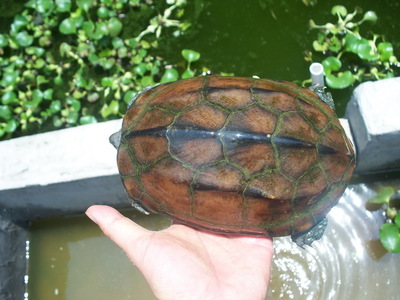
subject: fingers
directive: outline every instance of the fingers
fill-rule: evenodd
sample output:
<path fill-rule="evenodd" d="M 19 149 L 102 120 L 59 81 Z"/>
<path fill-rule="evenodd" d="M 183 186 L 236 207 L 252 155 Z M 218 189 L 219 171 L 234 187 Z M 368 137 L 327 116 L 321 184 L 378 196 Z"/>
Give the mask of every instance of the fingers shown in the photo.
<path fill-rule="evenodd" d="M 94 222 L 98 225 L 105 235 L 111 239 L 115 243 L 127 253 L 131 250 L 133 245 L 133 241 L 143 236 L 144 235 L 148 234 L 148 230 L 135 223 L 129 219 L 125 217 L 112 207 L 100 205 L 95 205 L 88 208 L 86 215 Z"/>

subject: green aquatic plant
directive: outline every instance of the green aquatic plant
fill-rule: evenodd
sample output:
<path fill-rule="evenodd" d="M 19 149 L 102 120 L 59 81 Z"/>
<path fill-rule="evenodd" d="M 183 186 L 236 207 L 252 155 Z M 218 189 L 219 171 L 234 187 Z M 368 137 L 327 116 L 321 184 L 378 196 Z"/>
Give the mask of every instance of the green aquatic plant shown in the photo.
<path fill-rule="evenodd" d="M 399 200 L 394 188 L 389 186 L 383 188 L 373 197 L 367 202 L 374 204 L 382 205 L 385 211 L 385 215 L 388 221 L 382 225 L 380 231 L 379 237 L 382 244 L 387 251 L 396 253 L 400 253 L 400 209 L 394 203 L 396 199 Z"/>
<path fill-rule="evenodd" d="M 397 58 L 394 54 L 393 46 L 390 42 L 386 41 L 384 36 L 377 34 L 373 34 L 366 36 L 362 35 L 360 31 L 361 25 L 365 23 L 375 23 L 379 19 L 374 11 L 368 11 L 362 14 L 357 8 L 354 12 L 350 12 L 343 6 L 337 5 L 331 8 L 331 14 L 337 17 L 336 23 L 329 22 L 323 25 L 318 25 L 311 19 L 309 23 L 310 29 L 314 29 L 318 30 L 317 39 L 312 42 L 313 49 L 315 53 L 319 53 L 323 55 L 322 63 L 325 71 L 326 83 L 330 88 L 339 89 L 346 88 L 355 83 L 370 80 L 376 80 L 393 77 L 399 74 L 400 66 Z M 309 51 L 306 56 L 306 60 L 313 61 L 313 52 Z"/>
<path fill-rule="evenodd" d="M 187 60 L 187 68 L 178 67 L 173 68 L 162 58 L 153 54 L 159 45 L 159 39 L 162 34 L 166 38 L 173 38 L 183 34 L 190 25 L 184 20 L 186 0 L 167 0 L 163 1 L 143 0 L 32 0 L 25 2 L 24 9 L 14 16 L 8 31 L 0 34 L 0 139 L 4 139 L 39 132 L 118 118 L 124 114 L 127 105 L 134 95 L 146 86 L 196 74 L 190 64 L 201 56 L 193 50 L 184 50 L 183 60 Z"/>

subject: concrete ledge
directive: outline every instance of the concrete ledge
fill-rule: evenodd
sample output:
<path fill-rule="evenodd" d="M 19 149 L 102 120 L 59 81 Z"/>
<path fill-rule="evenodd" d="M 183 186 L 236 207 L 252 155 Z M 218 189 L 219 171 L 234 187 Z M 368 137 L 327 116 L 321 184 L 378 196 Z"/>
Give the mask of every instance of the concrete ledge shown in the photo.
<path fill-rule="evenodd" d="M 361 173 L 386 172 L 390 170 L 396 170 L 400 169 L 400 123 L 399 119 L 400 105 L 400 78 L 392 78 L 373 82 L 367 82 L 360 85 L 356 88 L 348 105 L 346 111 L 346 116 L 349 120 L 354 139 L 357 149 L 357 163 L 356 172 Z"/>
<path fill-rule="evenodd" d="M 116 163 L 116 151 L 108 141 L 109 136 L 120 129 L 122 120 L 116 120 L 102 123 L 93 124 L 24 137 L 0 142 L 0 149 L 2 164 L 0 171 L 0 190 L 15 189 L 35 185 L 45 185 L 62 182 L 74 181 L 82 179 L 118 174 Z"/>

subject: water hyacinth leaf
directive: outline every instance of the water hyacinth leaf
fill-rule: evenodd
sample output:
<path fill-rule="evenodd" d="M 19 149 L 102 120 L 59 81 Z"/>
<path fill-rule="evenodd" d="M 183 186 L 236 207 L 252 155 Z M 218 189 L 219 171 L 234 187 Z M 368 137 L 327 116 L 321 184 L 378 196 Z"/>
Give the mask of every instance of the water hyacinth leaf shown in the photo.
<path fill-rule="evenodd" d="M 113 37 L 117 36 L 121 31 L 123 26 L 120 20 L 114 17 L 110 19 L 107 26 L 108 30 L 110 36 Z"/>
<path fill-rule="evenodd" d="M 328 50 L 329 46 L 329 44 L 325 42 L 322 42 L 322 43 L 316 40 L 314 40 L 312 45 L 315 51 L 319 52 L 323 52 L 327 50 Z"/>
<path fill-rule="evenodd" d="M 119 105 L 118 101 L 114 100 L 112 101 L 111 101 L 109 105 L 105 104 L 102 108 L 100 112 L 102 117 L 105 118 L 106 118 L 111 115 L 117 115 L 119 110 Z"/>
<path fill-rule="evenodd" d="M 388 186 L 378 191 L 378 193 L 373 197 L 368 200 L 369 203 L 378 204 L 388 204 L 391 198 L 394 194 L 395 192 L 393 188 L 393 187 Z"/>
<path fill-rule="evenodd" d="M 345 50 L 353 53 L 357 53 L 358 41 L 361 39 L 353 34 L 349 33 L 344 37 L 344 44 Z"/>
<path fill-rule="evenodd" d="M 335 52 L 339 52 L 341 50 L 342 46 L 341 41 L 335 36 L 333 36 L 330 40 L 329 49 L 330 51 Z"/>
<path fill-rule="evenodd" d="M 97 16 L 100 18 L 105 19 L 109 17 L 110 13 L 110 12 L 106 7 L 102 6 L 97 9 Z"/>
<path fill-rule="evenodd" d="M 387 223 L 382 225 L 381 229 L 379 234 L 381 242 L 385 249 L 389 251 L 389 252 L 400 253 L 400 228 L 395 224 L 391 223 Z"/>
<path fill-rule="evenodd" d="M 3 105 L 7 105 L 12 103 L 16 103 L 17 97 L 13 90 L 9 90 L 11 91 L 6 91 L 3 95 L 1 99 L 2 99 L 2 103 Z"/>
<path fill-rule="evenodd" d="M 122 39 L 119 37 L 114 37 L 112 40 L 112 42 L 113 48 L 118 49 L 122 47 L 124 47 L 124 43 Z"/>
<path fill-rule="evenodd" d="M 88 37 L 92 37 L 91 36 L 94 32 L 96 27 L 95 26 L 94 22 L 90 21 L 85 21 L 84 23 L 83 21 L 82 28 L 83 30 Z"/>
<path fill-rule="evenodd" d="M 56 8 L 57 12 L 69 12 L 71 9 L 71 0 L 56 0 Z"/>
<path fill-rule="evenodd" d="M 152 76 L 144 76 L 141 80 L 140 82 L 143 87 L 154 85 L 154 80 Z"/>
<path fill-rule="evenodd" d="M 348 70 L 346 71 L 337 75 L 329 74 L 326 75 L 326 82 L 329 87 L 336 89 L 343 89 L 348 87 L 354 83 L 355 82 L 355 78 L 353 74 Z"/>
<path fill-rule="evenodd" d="M 4 105 L 0 105 L 0 118 L 5 119 L 3 120 L 7 120 L 11 119 L 12 115 L 12 111 L 11 110 L 8 106 Z"/>
<path fill-rule="evenodd" d="M 79 116 L 78 117 L 78 112 L 74 111 L 70 111 L 72 112 L 69 112 L 66 119 L 67 123 L 72 124 L 76 124 Z"/>
<path fill-rule="evenodd" d="M 12 24 L 11 25 L 11 31 L 16 33 L 17 32 L 21 29 L 25 27 L 26 27 L 29 22 L 28 21 L 24 16 L 20 15 L 16 15 Z"/>
<path fill-rule="evenodd" d="M 341 62 L 337 57 L 331 56 L 329 57 L 328 57 L 322 61 L 322 64 L 324 68 L 325 73 L 328 74 L 332 72 L 333 71 L 338 71 L 342 67 L 342 63 Z"/>
<path fill-rule="evenodd" d="M 394 222 L 396 225 L 397 226 L 400 228 L 400 214 L 397 214 L 395 218 L 394 217 Z"/>
<path fill-rule="evenodd" d="M 379 54 L 375 52 L 374 47 L 373 49 L 372 41 L 370 41 L 365 39 L 362 39 L 358 40 L 357 48 L 357 52 L 356 52 L 361 59 L 369 61 L 377 60 L 379 58 Z"/>
<path fill-rule="evenodd" d="M 76 32 L 76 28 L 75 21 L 71 18 L 66 18 L 60 23 L 59 28 L 59 29 L 61 33 L 66 35 L 75 33 Z"/>
<path fill-rule="evenodd" d="M 92 4 L 92 0 L 77 0 L 77 3 L 78 7 L 87 12 L 88 12 Z"/>
<path fill-rule="evenodd" d="M 52 115 L 53 114 L 54 114 L 60 111 L 61 109 L 61 101 L 59 100 L 55 100 L 51 102 L 49 109 Z"/>
<path fill-rule="evenodd" d="M 183 49 L 181 55 L 182 53 L 183 58 L 190 63 L 196 61 L 200 59 L 200 53 L 193 50 L 187 49 Z"/>
<path fill-rule="evenodd" d="M 101 86 L 106 87 L 112 87 L 113 85 L 113 81 L 114 81 L 112 77 L 103 77 L 101 80 Z"/>
<path fill-rule="evenodd" d="M 97 121 L 95 117 L 93 116 L 89 115 L 87 116 L 82 116 L 79 121 L 80 124 L 83 125 L 97 123 Z"/>
<path fill-rule="evenodd" d="M 36 0 L 36 10 L 40 13 L 46 15 L 48 15 L 54 8 L 54 4 L 53 0 Z"/>
<path fill-rule="evenodd" d="M 25 31 L 20 31 L 15 37 L 16 42 L 22 47 L 28 47 L 32 44 L 34 39 L 33 36 L 32 36 Z"/>
<path fill-rule="evenodd" d="M 141 76 L 142 76 L 146 73 L 148 69 L 147 70 L 147 65 L 144 63 L 140 63 L 140 64 L 134 67 L 133 70 L 135 73 Z"/>
<path fill-rule="evenodd" d="M 137 93 L 134 91 L 127 91 L 124 95 L 123 101 L 127 104 L 131 104 L 129 103 L 133 100 Z"/>
<path fill-rule="evenodd" d="M 12 71 L 10 72 L 5 72 L 1 81 L 1 86 L 2 84 L 5 88 L 6 87 L 10 86 L 15 85 L 18 80 L 18 77 L 19 75 L 17 71 Z"/>
<path fill-rule="evenodd" d="M 14 119 L 11 119 L 7 121 L 6 126 L 4 129 L 5 132 L 11 133 L 15 131 L 18 127 L 19 123 L 18 121 Z"/>
<path fill-rule="evenodd" d="M 72 97 L 67 97 L 66 101 L 68 105 L 72 108 L 72 111 L 79 111 L 81 107 L 81 105 L 80 101 L 79 101 Z"/>
<path fill-rule="evenodd" d="M 165 71 L 160 81 L 162 83 L 174 81 L 178 79 L 179 79 L 179 75 L 177 70 L 173 68 L 165 70 Z"/>
<path fill-rule="evenodd" d="M 363 19 L 363 21 L 367 21 L 373 23 L 375 23 L 376 22 L 378 17 L 377 16 L 375 12 L 373 11 L 368 11 L 364 14 Z"/>
<path fill-rule="evenodd" d="M 0 34 L 0 48 L 2 48 L 8 46 L 8 40 L 6 36 L 2 34 Z"/>
<path fill-rule="evenodd" d="M 190 70 L 191 69 L 186 69 L 182 75 L 181 78 L 184 79 L 193 77 L 195 75 L 194 71 Z"/>
<path fill-rule="evenodd" d="M 387 42 L 382 42 L 378 44 L 377 48 L 381 55 L 380 54 L 380 59 L 383 61 L 388 61 L 393 54 L 393 47 L 391 43 Z"/>
<path fill-rule="evenodd" d="M 340 5 L 336 5 L 332 7 L 331 12 L 332 15 L 336 15 L 337 14 L 343 17 L 345 17 L 347 14 L 347 10 L 344 6 Z"/>

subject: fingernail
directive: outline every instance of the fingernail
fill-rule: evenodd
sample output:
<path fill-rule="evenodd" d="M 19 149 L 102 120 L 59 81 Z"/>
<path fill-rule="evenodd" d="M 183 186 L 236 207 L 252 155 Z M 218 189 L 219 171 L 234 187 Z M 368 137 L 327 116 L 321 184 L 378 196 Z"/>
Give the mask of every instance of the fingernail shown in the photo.
<path fill-rule="evenodd" d="M 90 210 L 90 207 L 85 213 L 93 222 L 97 224 L 97 221 L 95 217 Z"/>

